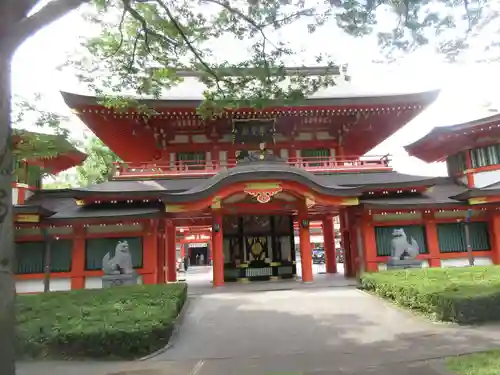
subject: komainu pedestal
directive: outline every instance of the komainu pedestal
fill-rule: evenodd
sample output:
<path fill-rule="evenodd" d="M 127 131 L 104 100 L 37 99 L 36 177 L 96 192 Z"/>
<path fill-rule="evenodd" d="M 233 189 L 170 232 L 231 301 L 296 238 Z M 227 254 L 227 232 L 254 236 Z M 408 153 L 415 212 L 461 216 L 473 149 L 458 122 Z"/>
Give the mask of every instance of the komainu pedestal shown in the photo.
<path fill-rule="evenodd" d="M 422 263 L 420 260 L 416 259 L 390 259 L 387 264 L 387 269 L 401 269 L 416 268 L 420 268 L 422 267 Z"/>
<path fill-rule="evenodd" d="M 127 241 L 119 241 L 114 251 L 113 257 L 109 252 L 104 256 L 102 264 L 103 264 L 102 271 L 103 269 L 104 274 L 102 278 L 102 287 L 106 288 L 114 286 L 133 285 L 138 284 L 138 279 L 137 275 L 133 269 L 132 260 Z"/>
<path fill-rule="evenodd" d="M 420 268 L 422 267 L 422 262 L 416 258 L 419 253 L 419 246 L 416 240 L 412 236 L 409 242 L 405 230 L 401 228 L 399 229 L 394 229 L 392 234 L 391 247 L 391 257 L 387 264 L 387 269 L 397 269 Z"/>
<path fill-rule="evenodd" d="M 102 284 L 103 288 L 106 288 L 114 286 L 130 285 L 134 285 L 138 284 L 138 279 L 136 274 L 132 274 L 128 275 L 124 274 L 117 274 L 115 275 L 104 275 L 102 278 Z"/>

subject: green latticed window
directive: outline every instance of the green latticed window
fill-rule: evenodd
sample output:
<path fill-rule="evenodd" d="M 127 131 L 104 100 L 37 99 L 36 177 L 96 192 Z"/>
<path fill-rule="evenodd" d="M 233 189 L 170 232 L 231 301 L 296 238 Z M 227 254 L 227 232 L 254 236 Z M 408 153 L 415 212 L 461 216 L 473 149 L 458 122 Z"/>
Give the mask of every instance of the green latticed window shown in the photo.
<path fill-rule="evenodd" d="M 498 145 L 494 145 L 483 147 L 477 148 L 470 151 L 471 155 L 472 167 L 475 168 L 483 167 L 498 164 L 500 164 L 500 145 L 496 144 Z"/>
<path fill-rule="evenodd" d="M 422 225 L 410 225 L 408 226 L 379 226 L 374 228 L 375 232 L 377 251 L 377 256 L 390 256 L 393 241 L 401 242 L 405 241 L 405 236 L 395 238 L 393 235 L 395 231 L 401 232 L 402 230 L 407 238 L 405 244 L 412 245 L 412 239 L 414 239 L 418 245 L 420 254 L 428 253 L 426 236 L 425 233 L 425 227 Z"/>
<path fill-rule="evenodd" d="M 322 164 L 320 163 L 311 163 L 311 161 L 315 161 L 315 159 L 319 159 L 323 161 L 326 161 L 331 155 L 330 149 L 320 148 L 316 149 L 304 149 L 300 151 L 301 158 L 305 159 L 309 166 L 319 166 Z"/>
<path fill-rule="evenodd" d="M 443 223 L 437 225 L 438 239 L 440 251 L 441 253 L 466 252 L 467 248 L 464 223 Z M 473 251 L 487 251 L 491 249 L 490 247 L 488 223 L 484 222 L 473 222 L 469 224 L 470 243 Z"/>
<path fill-rule="evenodd" d="M 189 166 L 189 169 L 205 169 L 206 156 L 205 152 L 178 152 L 176 155 L 176 160 L 184 165 Z"/>
<path fill-rule="evenodd" d="M 330 154 L 330 149 L 320 148 L 316 149 L 305 149 L 301 150 L 300 154 L 302 158 L 326 158 L 330 157 L 331 153 Z"/>
<path fill-rule="evenodd" d="M 85 270 L 102 270 L 102 259 L 109 251 L 112 255 L 119 241 L 127 241 L 132 260 L 132 264 L 134 268 L 143 268 L 143 248 L 142 237 L 129 237 L 125 238 L 104 238 L 88 239 L 86 240 L 85 259 Z"/>
<path fill-rule="evenodd" d="M 16 274 L 26 274 L 43 273 L 45 266 L 45 258 L 46 244 L 42 241 L 38 241 L 36 242 L 21 242 L 17 243 L 15 248 L 16 252 Z M 50 268 L 51 272 L 71 272 L 72 250 L 72 240 L 52 240 L 50 244 Z"/>

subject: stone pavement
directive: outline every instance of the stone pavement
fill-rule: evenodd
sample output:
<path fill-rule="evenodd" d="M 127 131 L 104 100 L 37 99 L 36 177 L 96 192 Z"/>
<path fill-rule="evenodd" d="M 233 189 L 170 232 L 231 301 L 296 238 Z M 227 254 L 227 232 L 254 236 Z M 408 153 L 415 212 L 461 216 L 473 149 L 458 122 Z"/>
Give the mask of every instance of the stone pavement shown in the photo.
<path fill-rule="evenodd" d="M 439 364 L 435 359 L 447 356 L 483 350 L 500 345 L 500 329 L 492 326 L 480 328 L 460 328 L 453 325 L 433 324 L 351 287 L 306 287 L 299 285 L 266 292 L 259 283 L 258 293 L 251 293 L 253 287 L 245 285 L 213 293 L 192 295 L 178 335 L 173 338 L 173 347 L 148 361 L 128 363 L 86 363 L 20 364 L 17 375 L 99 375 L 120 373 L 131 375 L 232 375 L 298 374 L 321 375 L 325 374 L 340 375 L 358 374 L 363 375 L 399 374 L 404 375 L 437 375 Z"/>

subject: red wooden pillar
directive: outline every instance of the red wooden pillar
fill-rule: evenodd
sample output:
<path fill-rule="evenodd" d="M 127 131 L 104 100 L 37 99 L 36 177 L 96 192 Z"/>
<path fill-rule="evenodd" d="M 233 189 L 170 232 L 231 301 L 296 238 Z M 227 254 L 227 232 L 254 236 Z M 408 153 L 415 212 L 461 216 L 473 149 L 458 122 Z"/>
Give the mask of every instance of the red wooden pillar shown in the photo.
<path fill-rule="evenodd" d="M 167 278 L 167 282 L 173 282 L 177 281 L 177 270 L 176 247 L 176 233 L 175 226 L 172 220 L 166 220 L 166 253 Z"/>
<path fill-rule="evenodd" d="M 158 284 L 164 284 L 166 280 L 165 274 L 166 268 L 166 245 L 165 226 L 162 219 L 158 224 L 158 229 L 156 234 L 157 248 L 157 262 L 158 266 L 157 281 Z"/>
<path fill-rule="evenodd" d="M 359 265 L 359 245 L 360 245 L 358 229 L 359 222 L 357 221 L 355 216 L 355 212 L 352 207 L 345 210 L 346 234 L 347 239 L 348 237 L 349 249 L 349 261 L 348 266 L 349 272 L 348 277 L 355 277 L 358 275 Z"/>
<path fill-rule="evenodd" d="M 474 174 L 470 172 L 473 168 L 472 162 L 471 151 L 470 149 L 469 149 L 465 151 L 465 156 L 466 172 L 465 170 L 467 181 L 467 185 L 470 189 L 475 187 Z"/>
<path fill-rule="evenodd" d="M 490 219 L 490 223 L 489 230 L 491 246 L 492 253 L 491 255 L 493 264 L 500 264 L 500 212 L 494 211 Z"/>
<path fill-rule="evenodd" d="M 424 213 L 424 220 L 426 239 L 429 256 L 429 267 L 440 267 L 441 265 L 439 245 L 437 229 L 436 223 L 434 219 L 434 215 L 432 212 Z"/>
<path fill-rule="evenodd" d="M 333 220 L 332 216 L 326 216 L 322 222 L 324 242 L 325 256 L 326 269 L 326 273 L 337 273 L 336 251 L 335 246 L 335 240 L 334 233 Z"/>
<path fill-rule="evenodd" d="M 372 217 L 366 212 L 364 212 L 360 221 L 361 228 L 363 249 L 359 251 L 363 251 L 364 267 L 364 271 L 369 272 L 374 272 L 378 271 L 378 262 L 376 261 L 377 253 L 377 247 L 376 242 L 375 229 L 372 222 Z"/>
<path fill-rule="evenodd" d="M 302 282 L 313 282 L 312 261 L 312 255 L 310 237 L 309 226 L 309 222 L 307 214 L 307 210 L 303 210 L 305 211 L 299 212 L 298 221 L 300 244 L 301 265 L 302 273 Z"/>
<path fill-rule="evenodd" d="M 352 273 L 350 268 L 351 260 L 351 254 L 349 234 L 347 226 L 348 221 L 347 216 L 345 209 L 342 209 L 339 214 L 339 218 L 341 241 L 341 248 L 343 252 L 344 264 L 344 277 L 348 278 L 352 276 Z"/>
<path fill-rule="evenodd" d="M 85 269 L 85 229 L 83 224 L 78 224 L 74 226 L 74 238 L 72 252 L 71 279 L 71 289 L 83 289 L 85 286 L 85 279 L 84 275 Z"/>
<path fill-rule="evenodd" d="M 213 273 L 213 287 L 216 288 L 224 285 L 224 263 L 223 240 L 222 215 L 219 211 L 214 211 L 213 214 L 212 239 L 212 247 Z"/>
<path fill-rule="evenodd" d="M 148 285 L 157 283 L 158 264 L 157 247 L 157 238 L 156 231 L 155 220 L 148 220 L 144 222 L 143 247 L 143 265 L 144 273 L 142 277 L 143 281 L 143 284 L 148 284 Z"/>

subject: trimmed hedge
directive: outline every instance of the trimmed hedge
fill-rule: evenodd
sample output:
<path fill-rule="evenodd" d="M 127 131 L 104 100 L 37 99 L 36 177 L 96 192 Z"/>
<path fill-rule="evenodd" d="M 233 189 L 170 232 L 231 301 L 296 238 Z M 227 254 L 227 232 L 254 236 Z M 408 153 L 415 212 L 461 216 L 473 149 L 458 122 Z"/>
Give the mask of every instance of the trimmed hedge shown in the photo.
<path fill-rule="evenodd" d="M 461 324 L 470 324 L 495 321 L 500 321 L 500 266 L 489 266 L 487 267 L 440 268 L 431 268 L 391 271 L 364 274 L 361 278 L 361 288 L 372 292 L 382 297 L 393 301 L 402 306 L 427 314 L 433 315 L 439 320 L 455 322 Z"/>
<path fill-rule="evenodd" d="M 187 284 L 170 284 L 168 285 L 148 285 L 126 286 L 95 290 L 82 290 L 67 292 L 56 292 L 32 295 L 22 295 L 17 297 L 17 319 L 18 329 L 17 352 L 19 358 L 91 358 L 132 359 L 147 355 L 162 348 L 167 344 L 172 333 L 173 323 L 180 311 L 187 297 Z"/>

